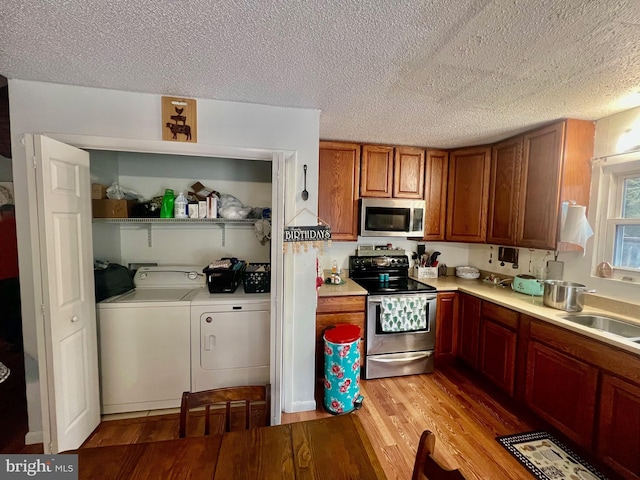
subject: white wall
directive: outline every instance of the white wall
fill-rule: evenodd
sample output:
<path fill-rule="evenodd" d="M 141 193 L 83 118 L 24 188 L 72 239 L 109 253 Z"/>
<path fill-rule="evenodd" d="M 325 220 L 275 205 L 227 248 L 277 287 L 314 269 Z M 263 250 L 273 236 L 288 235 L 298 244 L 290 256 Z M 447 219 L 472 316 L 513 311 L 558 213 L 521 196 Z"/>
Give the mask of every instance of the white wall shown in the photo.
<path fill-rule="evenodd" d="M 23 133 L 34 133 L 93 136 L 161 141 L 162 132 L 160 95 L 156 95 L 60 85 L 9 79 L 9 88 L 14 180 L 17 192 L 16 201 L 21 279 L 23 322 L 24 326 L 29 427 L 31 432 L 41 430 L 42 424 L 37 370 L 31 367 L 37 359 L 36 326 L 37 288 L 37 257 L 33 255 L 37 247 L 36 204 L 27 192 L 34 189 L 31 165 L 21 141 Z M 198 143 L 205 145 L 291 151 L 297 152 L 296 174 L 286 191 L 285 204 L 289 210 L 284 216 L 291 219 L 303 206 L 317 213 L 317 176 L 319 125 L 319 111 L 275 107 L 198 99 Z M 315 311 L 308 306 L 315 303 L 315 255 L 310 252 L 299 254 L 285 262 L 295 272 L 295 288 L 291 292 L 291 301 L 285 300 L 283 337 L 292 339 L 292 345 L 286 347 L 283 362 L 289 375 L 283 379 L 283 405 L 286 412 L 314 408 L 314 359 Z M 298 195 L 302 188 L 302 164 L 308 164 L 309 201 L 303 203 Z M 293 276 L 293 271 L 284 271 L 286 275 Z"/>
<path fill-rule="evenodd" d="M 342 269 L 348 269 L 348 257 L 355 254 L 358 245 L 386 245 L 390 243 L 396 248 L 403 248 L 411 261 L 413 251 L 417 253 L 417 248 L 418 242 L 410 240 L 398 238 L 380 237 L 359 237 L 357 242 L 332 242 L 331 246 L 325 247 L 323 254 L 319 258 L 322 269 L 330 269 L 334 259 Z M 443 263 L 450 267 L 464 265 L 468 265 L 469 261 L 469 248 L 467 244 L 436 242 L 425 242 L 425 248 L 427 252 L 439 251 L 441 254 L 438 258 L 439 264 Z"/>
<path fill-rule="evenodd" d="M 594 257 L 594 236 L 587 243 L 586 255 L 584 257 L 577 253 L 568 253 L 561 256 L 565 259 L 565 279 L 573 281 L 577 281 L 597 290 L 597 294 L 640 304 L 640 283 L 632 283 L 619 280 L 599 278 L 592 274 L 596 266 L 601 260 Z M 633 126 L 640 127 L 640 106 L 596 121 L 596 137 L 594 154 L 596 158 L 617 154 L 617 144 L 620 136 Z M 597 198 L 595 198 L 595 190 L 597 190 L 597 175 L 592 174 L 591 196 L 589 206 L 589 223 L 595 228 Z"/>

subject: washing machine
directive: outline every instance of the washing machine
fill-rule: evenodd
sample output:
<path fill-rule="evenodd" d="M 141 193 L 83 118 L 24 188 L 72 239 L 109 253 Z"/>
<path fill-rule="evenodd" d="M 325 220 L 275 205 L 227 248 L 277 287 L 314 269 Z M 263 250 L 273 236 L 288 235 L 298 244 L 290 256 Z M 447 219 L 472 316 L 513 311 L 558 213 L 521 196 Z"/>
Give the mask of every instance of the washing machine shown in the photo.
<path fill-rule="evenodd" d="M 206 289 L 201 290 L 191 301 L 191 383 L 192 391 L 199 391 L 213 388 L 268 383 L 270 379 L 269 369 L 270 361 L 270 293 L 245 293 L 241 284 L 234 293 L 211 293 Z"/>
<path fill-rule="evenodd" d="M 172 266 L 140 267 L 134 277 L 135 290 L 105 300 L 97 304 L 97 312 L 102 414 L 180 407 L 182 392 L 191 390 L 191 355 L 190 310 L 192 298 L 206 288 L 201 266 Z"/>

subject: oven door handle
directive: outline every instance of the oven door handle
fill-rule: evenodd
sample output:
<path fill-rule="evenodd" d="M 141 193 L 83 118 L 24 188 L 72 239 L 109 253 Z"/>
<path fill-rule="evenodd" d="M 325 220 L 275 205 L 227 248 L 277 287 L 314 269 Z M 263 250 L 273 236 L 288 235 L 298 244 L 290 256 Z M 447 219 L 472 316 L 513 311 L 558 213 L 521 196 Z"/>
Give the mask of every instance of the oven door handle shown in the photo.
<path fill-rule="evenodd" d="M 410 361 L 431 356 L 433 354 L 431 350 L 426 352 L 421 352 L 407 353 L 403 354 L 402 361 Z M 396 358 L 381 358 L 376 356 L 375 361 L 382 363 L 395 363 L 400 359 Z"/>

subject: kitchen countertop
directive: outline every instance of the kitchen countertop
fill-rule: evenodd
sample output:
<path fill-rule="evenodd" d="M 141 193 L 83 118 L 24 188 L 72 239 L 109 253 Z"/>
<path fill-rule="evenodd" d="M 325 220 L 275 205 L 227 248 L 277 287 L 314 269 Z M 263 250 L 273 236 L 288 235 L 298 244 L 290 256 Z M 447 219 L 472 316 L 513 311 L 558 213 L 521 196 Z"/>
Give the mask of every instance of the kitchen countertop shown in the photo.
<path fill-rule="evenodd" d="M 415 280 L 435 287 L 438 292 L 457 291 L 468 293 L 480 298 L 576 332 L 635 354 L 640 355 L 640 343 L 633 342 L 622 337 L 571 322 L 562 318 L 571 313 L 544 306 L 542 297 L 530 296 L 515 292 L 511 288 L 488 284 L 478 280 L 462 279 L 454 276 L 420 279 L 410 276 Z M 318 297 L 332 296 L 367 295 L 367 291 L 348 277 L 348 272 L 343 270 L 342 277 L 345 283 L 341 285 L 323 284 L 318 291 Z M 587 295 L 586 305 L 581 313 L 589 313 L 607 315 L 635 324 L 640 324 L 640 318 L 629 315 L 628 310 L 604 309 L 591 306 Z"/>
<path fill-rule="evenodd" d="M 479 280 L 462 279 L 457 277 L 440 277 L 436 279 L 420 279 L 413 277 L 417 281 L 434 286 L 438 292 L 457 291 L 468 293 L 480 298 L 545 321 L 614 346 L 632 353 L 640 355 L 640 343 L 636 343 L 622 337 L 571 322 L 561 318 L 572 313 L 544 306 L 542 296 L 529 296 L 514 291 L 509 287 L 503 287 L 486 283 Z M 640 325 L 640 318 L 622 314 L 612 310 L 607 310 L 590 306 L 587 299 L 586 304 L 582 312 L 574 312 L 584 314 L 590 313 L 612 316 L 621 320 Z"/>
<path fill-rule="evenodd" d="M 348 277 L 348 270 L 342 270 L 341 277 L 345 283 L 340 285 L 328 284 L 323 284 L 318 290 L 318 297 L 341 296 L 362 295 L 366 295 L 368 294 L 367 290 L 362 287 Z M 331 277 L 331 270 L 324 270 L 324 278 Z"/>

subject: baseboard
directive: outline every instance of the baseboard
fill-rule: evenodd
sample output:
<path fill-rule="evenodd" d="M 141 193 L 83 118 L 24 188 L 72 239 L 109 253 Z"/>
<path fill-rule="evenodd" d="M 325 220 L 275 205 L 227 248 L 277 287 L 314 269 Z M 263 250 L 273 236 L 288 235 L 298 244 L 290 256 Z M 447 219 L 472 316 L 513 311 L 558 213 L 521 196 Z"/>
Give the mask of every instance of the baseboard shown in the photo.
<path fill-rule="evenodd" d="M 34 431 L 28 432 L 25 436 L 25 445 L 30 445 L 34 444 L 43 443 L 43 431 L 41 430 L 39 431 Z"/>
<path fill-rule="evenodd" d="M 295 402 L 291 405 L 290 409 L 284 409 L 284 413 L 294 413 L 308 411 L 312 411 L 316 410 L 316 404 L 315 400 L 313 401 L 309 401 Z"/>

